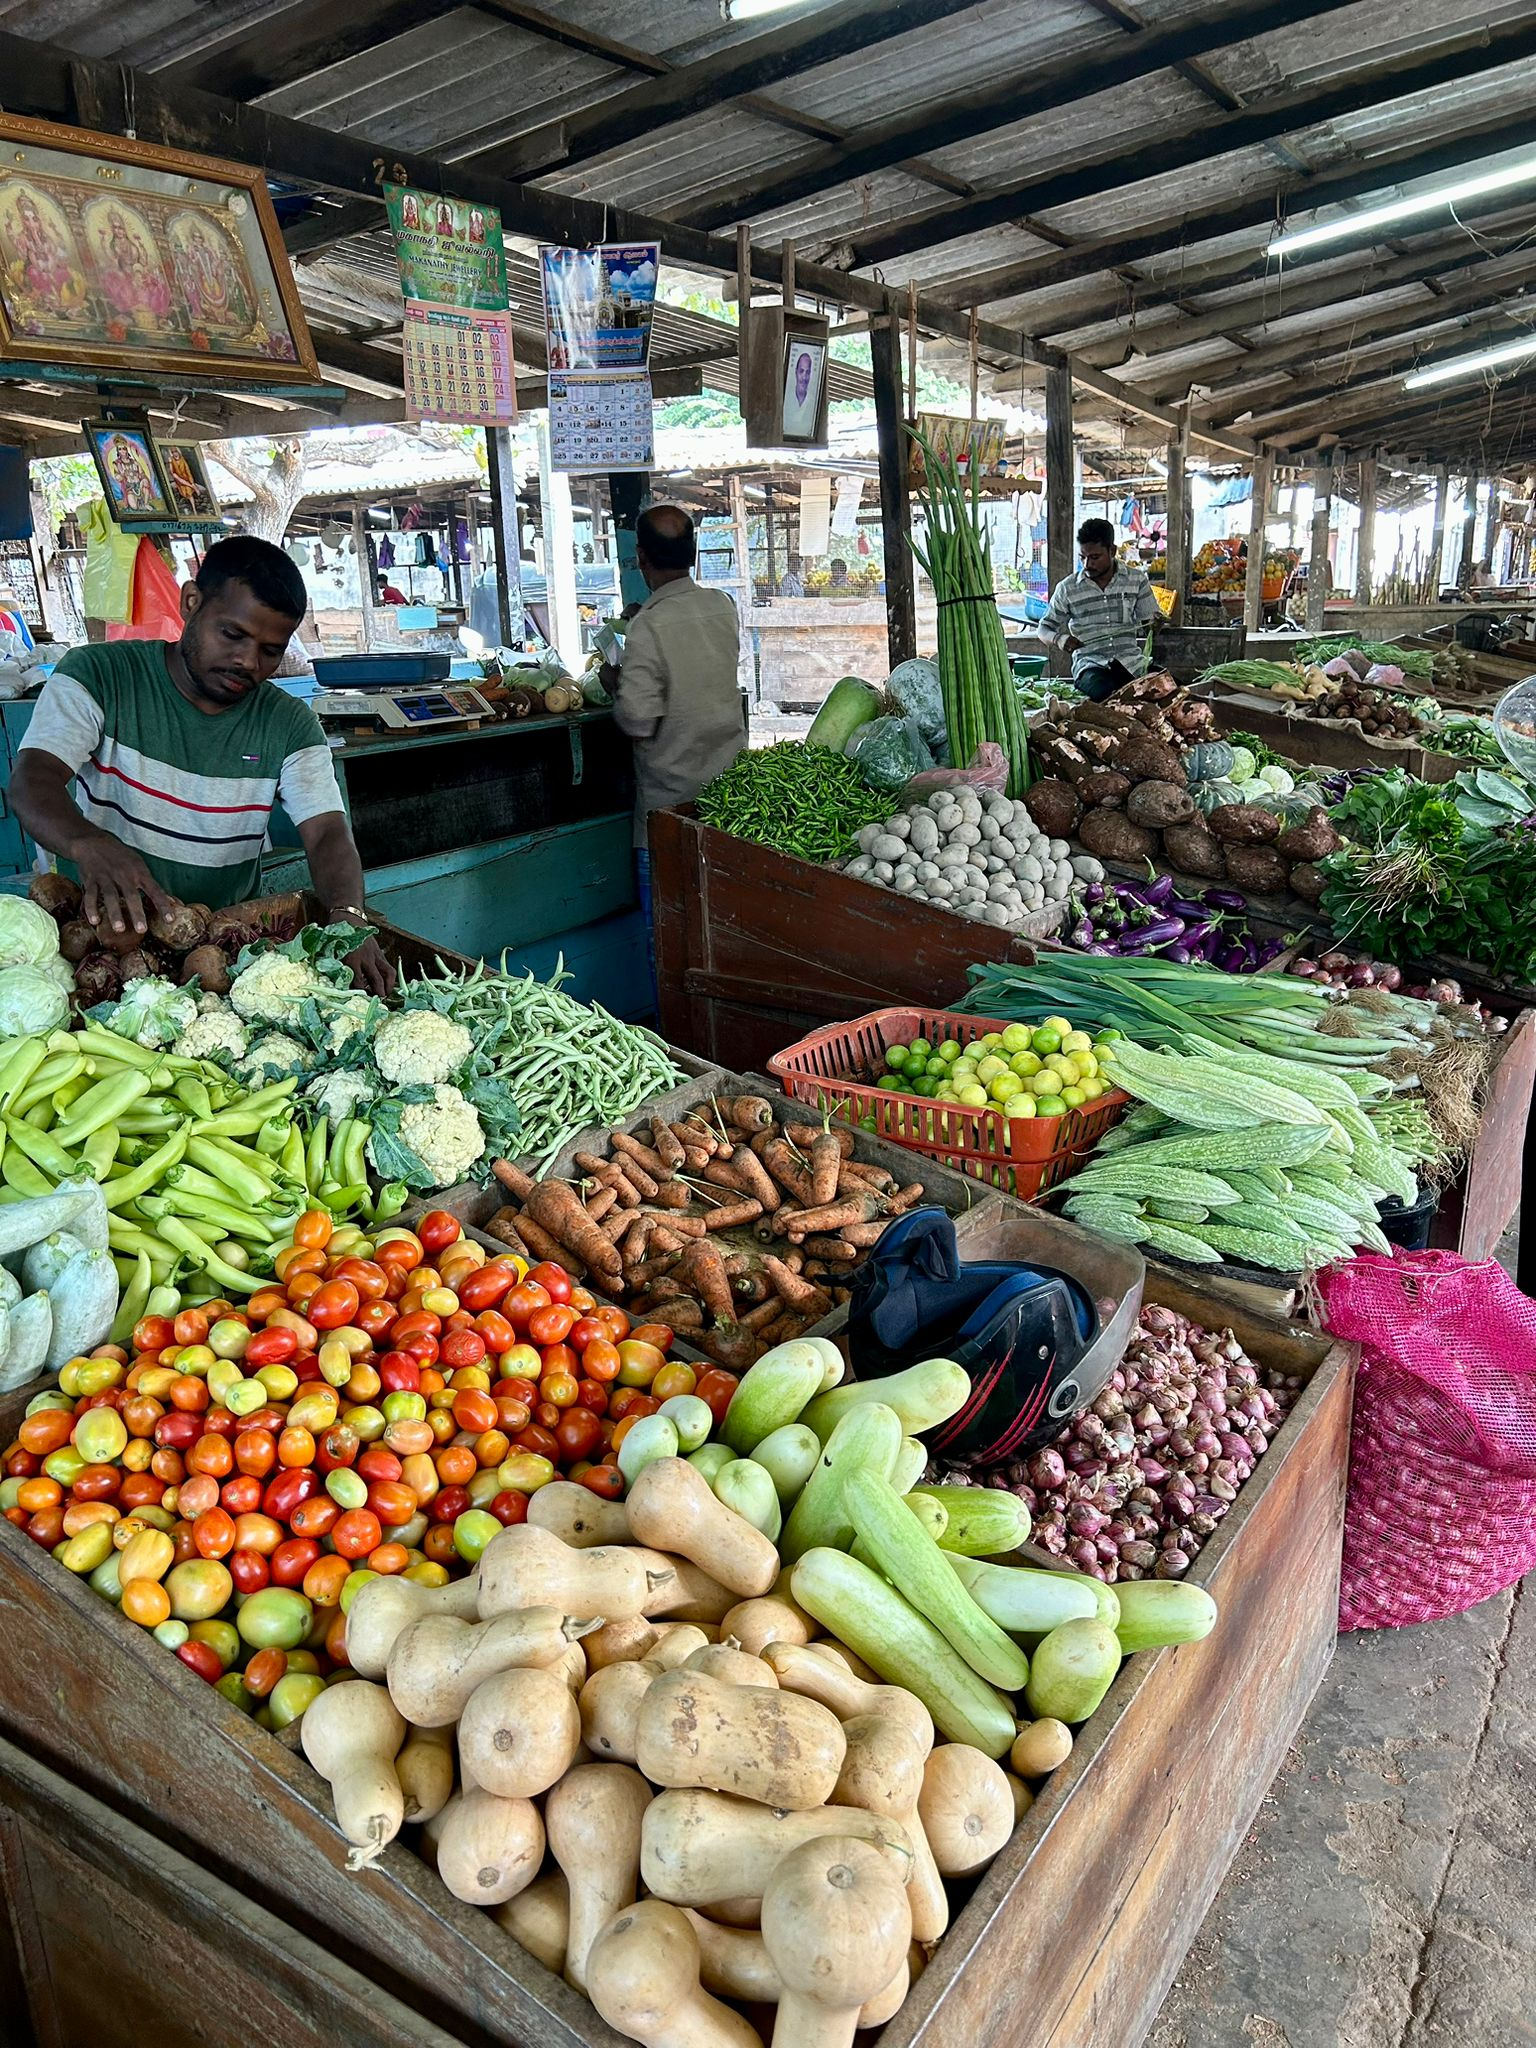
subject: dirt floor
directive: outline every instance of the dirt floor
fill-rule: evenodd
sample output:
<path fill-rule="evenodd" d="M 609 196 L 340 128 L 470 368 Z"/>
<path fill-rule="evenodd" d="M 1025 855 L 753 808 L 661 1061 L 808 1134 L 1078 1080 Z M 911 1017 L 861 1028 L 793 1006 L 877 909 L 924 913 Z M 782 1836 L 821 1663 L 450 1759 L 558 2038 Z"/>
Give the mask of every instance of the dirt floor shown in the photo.
<path fill-rule="evenodd" d="M 1529 2048 L 1536 2044 L 1536 1579 L 1453 1619 L 1419 1628 L 1348 1635 L 1148 2038 L 1148 2048 Z M 1499 1255 L 1513 1266 L 1513 1241 Z"/>

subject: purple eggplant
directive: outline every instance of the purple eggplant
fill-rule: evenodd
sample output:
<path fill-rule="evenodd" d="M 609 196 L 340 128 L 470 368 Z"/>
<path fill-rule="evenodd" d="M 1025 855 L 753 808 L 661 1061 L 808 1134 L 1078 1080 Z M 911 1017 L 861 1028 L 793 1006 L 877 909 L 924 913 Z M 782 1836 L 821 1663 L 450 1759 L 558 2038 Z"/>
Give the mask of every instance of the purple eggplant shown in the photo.
<path fill-rule="evenodd" d="M 1085 947 L 1093 942 L 1095 935 L 1092 925 L 1086 918 L 1072 928 L 1068 942 L 1075 947 Z"/>
<path fill-rule="evenodd" d="M 1166 917 L 1156 922 L 1142 926 L 1134 935 L 1141 946 L 1161 946 L 1185 937 L 1185 928 L 1183 920 L 1175 917 Z"/>
<path fill-rule="evenodd" d="M 1161 956 L 1174 964 L 1189 965 L 1194 957 L 1188 945 L 1181 942 L 1167 947 Z"/>
<path fill-rule="evenodd" d="M 1243 972 L 1250 964 L 1244 947 L 1236 943 L 1225 945 L 1215 963 L 1224 971 L 1230 973 Z"/>
<path fill-rule="evenodd" d="M 1192 920 L 1187 921 L 1184 937 L 1186 942 L 1192 946 L 1199 945 L 1219 930 L 1219 923 L 1206 912 L 1197 912 Z"/>
<path fill-rule="evenodd" d="M 1200 903 L 1174 897 L 1166 903 L 1165 907 L 1170 914 L 1178 915 L 1190 921 L 1204 920 L 1208 914 L 1208 907 Z"/>
<path fill-rule="evenodd" d="M 1104 885 L 1097 883 L 1089 883 L 1082 891 L 1083 902 L 1090 907 L 1095 907 L 1103 903 L 1105 894 Z"/>
<path fill-rule="evenodd" d="M 1257 966 L 1263 967 L 1285 950 L 1285 942 L 1281 939 L 1276 938 L 1265 942 L 1258 953 Z"/>
<path fill-rule="evenodd" d="M 1202 900 L 1209 909 L 1220 911 L 1244 911 L 1248 908 L 1246 898 L 1239 892 L 1230 890 L 1212 889 L 1205 892 Z"/>
<path fill-rule="evenodd" d="M 1112 945 L 1104 943 L 1095 943 L 1084 949 L 1088 954 L 1101 957 L 1114 957 L 1119 949 Z"/>
<path fill-rule="evenodd" d="M 1140 888 L 1138 892 L 1146 903 L 1154 905 L 1164 905 L 1174 893 L 1174 880 L 1171 874 L 1164 874 Z"/>

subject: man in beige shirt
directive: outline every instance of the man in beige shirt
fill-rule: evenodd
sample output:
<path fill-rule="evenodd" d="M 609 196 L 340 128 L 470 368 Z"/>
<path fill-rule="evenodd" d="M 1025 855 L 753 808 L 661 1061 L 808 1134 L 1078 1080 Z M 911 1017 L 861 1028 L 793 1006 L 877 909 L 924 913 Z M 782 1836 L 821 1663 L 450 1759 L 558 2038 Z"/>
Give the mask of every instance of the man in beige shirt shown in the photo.
<path fill-rule="evenodd" d="M 676 506 L 659 506 L 643 511 L 636 523 L 637 559 L 650 594 L 628 625 L 621 669 L 604 668 L 604 683 L 614 698 L 616 723 L 633 739 L 637 789 L 634 838 L 642 910 L 650 923 L 650 882 L 647 823 L 648 812 L 688 802 L 744 748 L 747 738 L 737 671 L 739 625 L 736 604 L 725 592 L 699 585 L 691 574 L 697 555 L 692 518 Z"/>

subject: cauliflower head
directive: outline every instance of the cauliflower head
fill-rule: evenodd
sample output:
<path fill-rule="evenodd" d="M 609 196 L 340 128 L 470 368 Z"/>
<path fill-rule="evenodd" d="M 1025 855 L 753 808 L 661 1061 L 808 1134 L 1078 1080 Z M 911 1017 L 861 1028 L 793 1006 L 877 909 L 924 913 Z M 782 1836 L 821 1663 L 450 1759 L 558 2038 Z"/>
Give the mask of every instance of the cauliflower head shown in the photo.
<path fill-rule="evenodd" d="M 226 996 L 212 992 L 202 992 L 197 999 L 197 1008 L 200 1014 L 232 1014 L 231 1006 Z"/>
<path fill-rule="evenodd" d="M 340 1053 L 357 1033 L 367 1028 L 375 1012 L 375 998 L 363 993 L 354 993 L 346 998 L 331 1011 L 326 1031 L 325 1048 L 330 1053 Z"/>
<path fill-rule="evenodd" d="M 175 1040 L 173 1050 L 179 1057 L 215 1061 L 225 1064 L 242 1059 L 248 1051 L 249 1036 L 246 1026 L 226 1005 L 218 1009 L 200 1011 Z"/>
<path fill-rule="evenodd" d="M 310 1057 L 309 1049 L 292 1037 L 279 1032 L 269 1032 L 251 1045 L 237 1068 L 240 1079 L 250 1088 L 258 1088 L 274 1080 L 282 1079 L 301 1070 Z"/>
<path fill-rule="evenodd" d="M 467 1028 L 431 1009 L 411 1009 L 390 1014 L 380 1025 L 374 1037 L 374 1058 L 381 1074 L 394 1086 L 444 1084 L 469 1056 L 473 1048 L 473 1038 Z"/>
<path fill-rule="evenodd" d="M 179 988 L 160 976 L 147 976 L 128 981 L 120 1000 L 104 1018 L 108 1028 L 146 1047 L 168 1047 L 179 1034 L 191 1025 L 197 1014 L 197 998 L 191 990 Z"/>
<path fill-rule="evenodd" d="M 287 1020 L 302 1000 L 326 991 L 330 985 L 305 962 L 292 960 L 277 952 L 259 955 L 231 984 L 230 999 L 239 1016 L 251 1021 L 280 1023 Z"/>
<path fill-rule="evenodd" d="M 486 1150 L 486 1139 L 477 1111 L 458 1088 L 444 1084 L 434 1085 L 432 1102 L 399 1104 L 395 1122 L 398 1144 L 376 1123 L 367 1148 L 370 1163 L 387 1179 L 402 1178 L 415 1185 L 433 1188 L 448 1187 L 464 1179 Z M 400 1153 L 403 1146 L 430 1178 L 423 1181 L 419 1173 L 412 1173 Z"/>
<path fill-rule="evenodd" d="M 342 1069 L 324 1072 L 310 1082 L 304 1092 L 307 1101 L 311 1102 L 319 1113 L 327 1116 L 333 1129 L 347 1118 L 357 1118 L 372 1099 L 373 1090 L 369 1079 L 364 1074 Z"/>

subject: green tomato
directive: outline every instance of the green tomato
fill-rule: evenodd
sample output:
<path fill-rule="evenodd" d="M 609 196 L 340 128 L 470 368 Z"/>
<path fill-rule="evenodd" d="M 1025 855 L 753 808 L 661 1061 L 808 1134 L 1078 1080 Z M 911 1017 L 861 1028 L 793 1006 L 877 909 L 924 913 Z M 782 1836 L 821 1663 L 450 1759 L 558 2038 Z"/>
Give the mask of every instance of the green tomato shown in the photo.
<path fill-rule="evenodd" d="M 188 1624 L 177 1619 L 171 1618 L 157 1625 L 152 1632 L 155 1640 L 172 1653 L 190 1638 L 190 1630 Z"/>
<path fill-rule="evenodd" d="M 102 1407 L 86 1411 L 76 1424 L 72 1439 L 75 1448 L 86 1462 L 92 1464 L 109 1464 L 115 1462 L 127 1444 L 128 1432 L 121 1416 L 115 1409 Z"/>
<path fill-rule="evenodd" d="M 503 1526 L 495 1516 L 480 1508 L 470 1508 L 459 1515 L 453 1525 L 454 1547 L 460 1557 L 470 1565 L 476 1564 L 487 1545 Z"/>
<path fill-rule="evenodd" d="M 53 1388 L 34 1396 L 28 1401 L 24 1413 L 26 1419 L 37 1413 L 58 1410 L 72 1410 L 75 1404 L 74 1399 L 66 1395 L 58 1388 Z"/>
<path fill-rule="evenodd" d="M 43 1470 L 46 1476 L 53 1479 L 62 1487 L 69 1488 L 89 1461 L 77 1448 L 70 1443 L 51 1453 L 44 1459 Z"/>
<path fill-rule="evenodd" d="M 325 1479 L 326 1492 L 344 1511 L 366 1507 L 368 1495 L 367 1482 L 351 1468 L 339 1467 L 329 1472 Z"/>
<path fill-rule="evenodd" d="M 240 1637 L 235 1626 L 224 1620 L 211 1619 L 194 1622 L 189 1631 L 191 1639 L 205 1643 L 218 1655 L 227 1673 L 240 1657 L 241 1648 Z"/>
<path fill-rule="evenodd" d="M 251 1715 L 257 1703 L 256 1697 L 250 1693 L 239 1673 L 227 1670 L 215 1683 L 214 1690 L 224 1697 L 241 1712 Z"/>
<path fill-rule="evenodd" d="M 217 1560 L 191 1559 L 175 1565 L 163 1581 L 172 1603 L 172 1612 L 176 1619 L 189 1623 L 209 1619 L 220 1614 L 230 1601 L 233 1591 L 233 1581 L 227 1568 Z"/>
<path fill-rule="evenodd" d="M 245 1323 L 231 1317 L 218 1320 L 208 1332 L 207 1345 L 219 1359 L 229 1361 L 241 1359 L 254 1333 Z"/>
<path fill-rule="evenodd" d="M 1001 1035 L 1001 1048 L 1009 1057 L 1029 1049 L 1030 1033 L 1028 1027 L 1016 1022 L 1008 1025 Z"/>
<path fill-rule="evenodd" d="M 387 1423 L 422 1420 L 426 1418 L 427 1406 L 425 1397 L 419 1393 L 407 1391 L 394 1391 L 385 1395 L 381 1404 L 383 1414 Z"/>
<path fill-rule="evenodd" d="M 290 1671 L 274 1685 L 267 1702 L 273 1728 L 280 1730 L 298 1719 L 325 1689 L 325 1681 L 317 1675 Z"/>
<path fill-rule="evenodd" d="M 241 1378 L 231 1385 L 223 1397 L 224 1404 L 233 1415 L 240 1417 L 254 1413 L 267 1404 L 269 1397 L 267 1388 L 258 1380 Z"/>
<path fill-rule="evenodd" d="M 313 1613 L 310 1601 L 297 1590 L 269 1585 L 260 1589 L 245 1600 L 239 1611 L 237 1624 L 240 1637 L 254 1648 L 276 1647 L 286 1651 L 296 1649 L 304 1640 L 310 1629 Z"/>
<path fill-rule="evenodd" d="M 107 1558 L 88 1574 L 87 1582 L 95 1592 L 115 1602 L 120 1600 L 122 1591 L 119 1571 L 120 1553 L 115 1548 Z"/>

